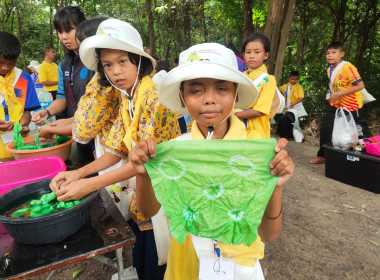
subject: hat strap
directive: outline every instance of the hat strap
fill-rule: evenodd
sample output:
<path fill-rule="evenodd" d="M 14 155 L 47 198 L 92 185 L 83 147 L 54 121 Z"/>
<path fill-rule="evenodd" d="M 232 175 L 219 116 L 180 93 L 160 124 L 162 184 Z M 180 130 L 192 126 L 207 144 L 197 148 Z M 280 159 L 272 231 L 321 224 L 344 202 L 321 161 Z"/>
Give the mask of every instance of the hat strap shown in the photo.
<path fill-rule="evenodd" d="M 129 103 L 129 111 L 130 119 L 132 119 L 134 114 L 133 104 L 133 100 L 132 97 L 134 93 L 134 90 L 138 80 L 139 80 L 139 74 L 141 63 L 141 54 L 139 57 L 139 62 L 137 72 L 136 78 L 132 88 L 130 98 L 128 95 Z"/>
<path fill-rule="evenodd" d="M 132 119 L 134 114 L 133 103 L 134 105 L 133 97 L 134 89 L 139 79 L 139 73 L 141 65 L 141 56 L 139 56 L 139 62 L 137 71 L 137 75 L 131 91 L 131 94 L 127 94 L 129 93 L 125 90 L 119 88 L 112 83 L 105 70 L 104 69 L 104 73 L 108 81 L 111 85 L 122 93 L 122 98 L 124 98 L 124 96 L 127 96 L 129 104 L 129 113 L 130 119 Z"/>

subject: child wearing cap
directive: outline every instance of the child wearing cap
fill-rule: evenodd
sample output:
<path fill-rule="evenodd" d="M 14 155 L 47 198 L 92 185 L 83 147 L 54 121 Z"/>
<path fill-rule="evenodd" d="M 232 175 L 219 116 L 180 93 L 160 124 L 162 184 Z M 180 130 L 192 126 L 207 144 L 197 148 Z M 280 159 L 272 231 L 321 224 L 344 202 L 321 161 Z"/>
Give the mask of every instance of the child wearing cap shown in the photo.
<path fill-rule="evenodd" d="M 60 173 L 52 180 L 51 187 L 56 193 L 59 200 L 71 200 L 75 197 L 80 198 L 91 192 L 121 181 L 130 179 L 125 186 L 130 189 L 134 188 L 134 170 L 131 164 L 126 164 L 117 169 L 99 176 L 86 179 L 80 179 L 103 170 L 113 165 L 123 159 L 127 159 L 132 146 L 149 137 L 153 137 L 158 142 L 167 141 L 180 135 L 176 114 L 162 105 L 158 99 L 156 86 L 149 76 L 155 65 L 155 60 L 143 50 L 143 45 L 140 35 L 136 29 L 128 23 L 117 19 L 107 19 L 100 24 L 96 34 L 84 40 L 80 47 L 79 54 L 85 66 L 89 69 L 98 71 L 98 81 L 101 86 L 109 88 L 111 86 L 119 91 L 122 99 L 118 115 L 102 145 L 105 151 L 104 155 L 100 157 L 93 162 L 75 171 Z M 129 222 L 137 240 L 133 248 L 133 263 L 137 270 L 139 279 L 162 279 L 165 271 L 166 265 L 158 265 L 158 259 L 154 233 L 151 219 L 144 219 L 137 209 L 135 201 L 135 193 L 130 198 L 130 204 L 129 211 L 132 218 Z M 109 106 L 105 109 L 112 115 L 116 106 Z M 112 94 L 112 90 L 107 90 L 98 94 Z"/>
<path fill-rule="evenodd" d="M 194 120 L 191 133 L 180 136 L 175 140 L 228 139 L 251 139 L 253 134 L 247 132 L 244 125 L 232 112 L 233 108 L 246 109 L 256 100 L 258 93 L 254 85 L 245 75 L 238 71 L 235 55 L 232 51 L 221 45 L 214 43 L 207 43 L 196 45 L 181 53 L 178 67 L 170 71 L 160 84 L 159 91 L 159 100 L 167 107 L 181 114 L 190 114 Z M 282 188 L 284 184 L 292 175 L 294 168 L 293 162 L 283 149 L 286 144 L 286 139 L 280 139 L 275 149 L 277 153 L 270 164 L 272 175 L 280 176 L 278 182 L 266 208 L 259 230 L 259 237 L 249 246 L 242 245 L 234 246 L 218 242 L 223 257 L 227 252 L 236 256 L 236 264 L 234 272 L 234 279 L 264 279 L 258 260 L 264 257 L 264 242 L 270 242 L 279 237 L 282 224 Z M 130 159 L 136 171 L 137 195 L 137 202 L 140 212 L 146 217 L 151 217 L 160 209 L 160 205 L 155 196 L 149 176 L 143 164 L 148 161 L 150 157 L 154 157 L 156 152 L 156 141 L 150 138 L 135 145 L 130 154 Z M 183 244 L 178 243 L 173 237 L 171 242 L 165 279 L 199 279 L 199 246 L 195 246 L 199 240 L 188 234 Z"/>
<path fill-rule="evenodd" d="M 30 63 L 27 67 L 31 70 L 32 74 L 30 74 L 30 76 L 34 84 L 36 84 L 38 80 L 38 72 L 41 65 L 40 65 L 38 61 L 32 60 L 34 61 L 30 61 Z"/>

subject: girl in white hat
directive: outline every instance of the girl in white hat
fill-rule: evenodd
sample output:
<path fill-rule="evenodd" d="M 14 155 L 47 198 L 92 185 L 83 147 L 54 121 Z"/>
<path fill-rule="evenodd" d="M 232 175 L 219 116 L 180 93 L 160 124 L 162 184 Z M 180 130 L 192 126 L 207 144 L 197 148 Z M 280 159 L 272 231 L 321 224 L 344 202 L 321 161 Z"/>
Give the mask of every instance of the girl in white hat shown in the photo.
<path fill-rule="evenodd" d="M 144 51 L 141 37 L 137 30 L 128 23 L 117 19 L 107 19 L 100 24 L 95 36 L 89 37 L 82 42 L 79 52 L 82 61 L 89 69 L 98 71 L 100 86 L 111 86 L 120 91 L 122 98 L 119 114 L 103 144 L 106 153 L 93 162 L 76 171 L 59 175 L 52 181 L 51 187 L 56 193 L 59 200 L 69 200 L 82 197 L 93 191 L 118 182 L 134 177 L 134 171 L 131 164 L 127 164 L 118 169 L 99 176 L 86 179 L 79 179 L 103 170 L 128 157 L 128 153 L 131 147 L 143 139 L 152 137 L 158 142 L 167 141 L 180 135 L 176 114 L 165 107 L 158 100 L 156 87 L 149 76 L 155 65 L 155 60 Z M 167 261 L 158 259 L 155 241 L 156 237 L 153 233 L 152 221 L 143 217 L 137 209 L 135 201 L 135 193 L 131 193 L 129 211 L 132 218 L 129 222 L 137 238 L 133 248 L 133 263 L 137 270 L 139 279 L 162 279 L 166 268 L 163 264 Z M 128 189 L 134 189 L 135 182 L 131 179 L 124 187 Z M 114 114 L 114 108 L 111 106 L 107 108 L 108 114 Z M 110 193 L 114 192 L 118 192 L 115 188 L 111 188 Z M 88 114 L 97 113 L 90 110 Z M 110 92 L 102 92 L 101 94 L 107 94 Z"/>
<path fill-rule="evenodd" d="M 255 87 L 248 77 L 238 71 L 236 57 L 232 51 L 221 45 L 214 43 L 206 43 L 193 46 L 180 54 L 179 66 L 170 71 L 162 81 L 159 88 L 159 97 L 162 104 L 181 114 L 190 114 L 194 120 L 191 133 L 180 136 L 177 140 L 246 139 L 251 139 L 251 133 L 247 132 L 244 125 L 232 112 L 233 108 L 246 109 L 256 100 L 258 93 Z M 187 234 L 185 241 L 181 244 L 173 238 L 171 242 L 165 279 L 170 280 L 180 279 L 184 280 L 207 279 L 232 279 L 241 280 L 264 279 L 258 259 L 264 258 L 264 242 L 271 242 L 279 237 L 282 224 L 282 188 L 284 184 L 292 175 L 294 168 L 293 162 L 283 149 L 286 145 L 286 139 L 280 139 L 275 149 L 277 154 L 270 163 L 271 173 L 279 177 L 276 187 L 266 208 L 258 230 L 259 236 L 249 247 L 242 244 L 236 246 L 227 244 L 214 240 Z M 149 176 L 143 164 L 156 155 L 156 141 L 150 138 L 142 141 L 131 150 L 130 159 L 136 171 L 137 187 L 137 203 L 140 211 L 146 218 L 155 215 L 161 206 L 155 196 Z M 216 255 L 219 259 L 221 251 L 221 256 L 234 259 L 223 270 L 226 274 L 221 275 L 212 264 L 203 266 L 200 260 L 202 255 L 212 256 Z"/>

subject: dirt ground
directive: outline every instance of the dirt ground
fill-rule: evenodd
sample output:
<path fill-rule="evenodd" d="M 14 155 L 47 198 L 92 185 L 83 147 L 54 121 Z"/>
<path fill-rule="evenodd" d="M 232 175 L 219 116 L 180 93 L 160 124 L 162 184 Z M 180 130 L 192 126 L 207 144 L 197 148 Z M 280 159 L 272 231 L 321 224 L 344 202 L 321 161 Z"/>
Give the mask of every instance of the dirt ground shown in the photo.
<path fill-rule="evenodd" d="M 301 143 L 289 142 L 287 149 L 296 165 L 296 169 L 294 175 L 284 188 L 283 201 L 284 220 L 281 238 L 265 247 L 265 258 L 260 262 L 267 280 L 280 279 L 335 279 L 355 280 L 380 279 L 380 195 L 356 188 L 325 177 L 325 165 L 312 165 L 307 162 L 316 155 L 318 147 L 312 144 L 317 141 L 309 138 L 307 142 Z M 83 270 L 76 279 L 90 279 L 109 280 L 116 269 L 99 263 L 94 260 L 88 260 L 58 269 L 53 278 L 61 280 L 72 279 L 72 273 L 79 268 Z M 125 265 L 131 265 L 130 248 L 125 251 Z M 46 279 L 48 272 L 29 279 L 34 280 Z"/>

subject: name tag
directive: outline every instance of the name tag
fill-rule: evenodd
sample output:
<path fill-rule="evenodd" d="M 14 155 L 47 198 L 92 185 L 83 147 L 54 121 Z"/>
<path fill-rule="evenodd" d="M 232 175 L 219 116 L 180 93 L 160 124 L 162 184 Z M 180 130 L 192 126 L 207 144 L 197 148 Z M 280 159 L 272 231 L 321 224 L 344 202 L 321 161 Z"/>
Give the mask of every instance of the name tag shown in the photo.
<path fill-rule="evenodd" d="M 1 137 L 3 144 L 7 144 L 13 141 L 13 132 L 7 132 L 9 133 L 2 134 Z"/>
<path fill-rule="evenodd" d="M 219 258 L 215 257 L 215 258 L 200 258 L 199 275 L 199 280 L 234 280 L 235 263 L 230 259 Z"/>

